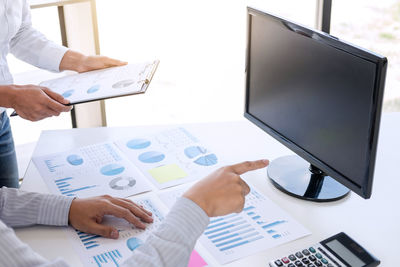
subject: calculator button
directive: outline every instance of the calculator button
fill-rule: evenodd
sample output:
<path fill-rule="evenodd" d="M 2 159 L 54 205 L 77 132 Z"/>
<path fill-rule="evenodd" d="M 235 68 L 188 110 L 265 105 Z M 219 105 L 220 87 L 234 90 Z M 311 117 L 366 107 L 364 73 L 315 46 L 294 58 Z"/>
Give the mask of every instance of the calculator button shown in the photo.
<path fill-rule="evenodd" d="M 312 247 L 310 247 L 309 250 L 311 253 L 315 253 L 317 251 Z"/>
<path fill-rule="evenodd" d="M 304 264 L 309 264 L 310 262 L 307 258 L 303 258 L 302 261 Z"/>
<path fill-rule="evenodd" d="M 283 266 L 283 263 L 279 260 L 277 260 L 274 262 L 276 266 Z"/>
<path fill-rule="evenodd" d="M 292 254 L 287 257 L 292 261 L 295 261 L 296 259 L 296 257 Z"/>
<path fill-rule="evenodd" d="M 315 256 L 319 259 L 323 258 L 321 257 L 323 256 L 319 253 L 316 253 Z"/>
<path fill-rule="evenodd" d="M 286 257 L 285 257 L 281 259 L 282 262 L 286 264 L 287 264 L 291 261 Z"/>
<path fill-rule="evenodd" d="M 302 252 L 303 254 L 307 256 L 311 254 L 310 253 L 307 249 L 304 249 Z"/>
<path fill-rule="evenodd" d="M 302 262 L 298 260 L 295 262 L 296 267 L 297 266 L 303 266 Z"/>
<path fill-rule="evenodd" d="M 312 255 L 308 257 L 310 259 L 308 260 L 315 261 L 316 259 L 317 258 Z"/>
<path fill-rule="evenodd" d="M 323 264 L 319 261 L 317 260 L 315 263 L 316 266 L 322 266 Z"/>
<path fill-rule="evenodd" d="M 290 265 L 289 263 L 287 267 L 294 267 L 296 266 L 292 263 L 290 263 Z"/>
<path fill-rule="evenodd" d="M 328 261 L 324 258 L 321 259 L 321 260 L 323 264 L 328 264 Z"/>
<path fill-rule="evenodd" d="M 308 267 L 315 267 L 315 265 L 311 263 L 306 266 Z"/>
<path fill-rule="evenodd" d="M 301 258 L 303 257 L 303 254 L 301 252 L 297 252 L 296 254 L 295 252 L 296 257 Z"/>

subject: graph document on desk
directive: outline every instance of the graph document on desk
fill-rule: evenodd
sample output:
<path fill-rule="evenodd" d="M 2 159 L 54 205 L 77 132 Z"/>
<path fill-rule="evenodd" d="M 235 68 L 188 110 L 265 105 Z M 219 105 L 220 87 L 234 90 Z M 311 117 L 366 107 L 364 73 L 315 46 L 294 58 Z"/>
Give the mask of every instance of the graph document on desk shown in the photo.
<path fill-rule="evenodd" d="M 146 230 L 141 230 L 136 228 L 122 219 L 109 216 L 105 218 L 103 223 L 115 227 L 119 232 L 119 238 L 116 240 L 105 238 L 98 235 L 89 234 L 76 230 L 71 227 L 67 228 L 67 233 L 70 238 L 75 249 L 78 253 L 84 266 L 111 267 L 109 266 L 118 267 L 123 262 L 131 256 L 133 251 L 142 245 L 148 237 L 150 232 L 157 228 L 163 220 L 166 213 L 163 206 L 158 199 L 150 196 L 151 197 L 142 197 L 138 199 L 131 199 L 136 203 L 143 206 L 147 210 L 152 212 L 154 220 L 152 224 L 146 224 Z M 195 251 L 193 250 L 188 267 L 194 266 L 198 267 L 207 265 L 203 258 Z"/>
<path fill-rule="evenodd" d="M 58 93 L 70 101 L 71 104 L 76 104 L 113 97 L 144 93 L 149 85 L 149 84 L 160 61 L 156 60 L 142 63 L 132 64 L 87 72 L 78 74 L 68 75 L 63 77 L 42 82 L 40 85 L 49 88 L 53 91 Z"/>
<path fill-rule="evenodd" d="M 283 210 L 266 197 L 253 188 L 246 198 L 245 207 L 241 213 L 235 213 L 225 216 L 211 218 L 208 227 L 200 238 L 200 242 L 217 260 L 221 264 L 225 264 L 264 250 L 283 244 L 310 234 L 310 232 Z M 160 200 L 171 208 L 177 197 L 181 196 L 187 187 L 166 191 L 159 194 Z"/>
<path fill-rule="evenodd" d="M 110 216 L 105 217 L 103 224 L 111 225 L 119 231 L 119 236 L 118 240 L 104 238 L 98 235 L 87 234 L 74 229 L 71 227 L 67 228 L 68 235 L 72 241 L 74 247 L 85 266 L 96 266 L 100 267 L 111 266 L 118 266 L 130 256 L 134 250 L 144 243 L 151 231 L 159 226 L 164 217 L 165 211 L 162 210 L 162 205 L 160 205 L 157 199 L 149 197 L 134 200 L 137 204 L 141 205 L 147 210 L 152 212 L 154 221 L 152 224 L 146 224 L 146 230 L 141 230 L 136 228 L 124 220 Z"/>
<path fill-rule="evenodd" d="M 151 186 L 142 174 L 118 149 L 113 143 L 100 143 L 64 152 L 37 157 L 33 157 L 33 161 L 42 177 L 50 190 L 51 193 L 69 196 L 88 197 L 106 194 L 119 197 L 126 197 L 151 190 Z"/>
<path fill-rule="evenodd" d="M 184 128 L 173 128 L 153 134 L 143 135 L 132 134 L 131 138 L 127 138 L 114 142 L 142 172 L 160 189 L 169 187 L 196 180 L 207 175 L 221 165 L 220 158 L 206 146 L 201 143 L 197 138 Z"/>

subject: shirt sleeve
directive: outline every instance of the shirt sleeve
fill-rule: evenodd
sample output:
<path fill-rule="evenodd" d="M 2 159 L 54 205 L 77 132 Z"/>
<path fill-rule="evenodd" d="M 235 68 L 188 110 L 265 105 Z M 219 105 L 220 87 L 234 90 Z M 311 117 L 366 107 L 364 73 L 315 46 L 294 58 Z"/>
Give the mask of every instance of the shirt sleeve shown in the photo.
<path fill-rule="evenodd" d="M 152 232 L 144 244 L 138 248 L 134 250 L 133 254 L 128 260 L 124 262 L 123 266 L 140 266 L 145 267 L 168 266 L 173 266 L 180 267 L 187 266 L 192 251 L 197 240 L 206 228 L 209 223 L 209 219 L 206 213 L 196 204 L 187 198 L 181 197 L 177 201 L 163 222 L 158 229 Z"/>
<path fill-rule="evenodd" d="M 17 189 L 2 187 L 0 190 L 0 219 L 7 225 L 11 227 L 19 227 L 37 224 L 50 225 L 64 226 L 68 225 L 68 218 L 70 206 L 73 198 L 69 197 L 54 195 L 29 192 L 24 192 Z"/>
<path fill-rule="evenodd" d="M 26 0 L 23 0 L 22 21 L 21 25 L 16 35 L 10 40 L 10 52 L 18 58 L 28 63 L 40 68 L 55 72 L 59 72 L 60 63 L 65 53 L 68 49 L 49 40 L 41 33 L 32 27 L 30 9 L 29 5 Z"/>
<path fill-rule="evenodd" d="M 38 254 L 32 250 L 29 246 L 24 243 L 17 237 L 12 229 L 8 227 L 0 220 L 0 266 L 14 267 L 15 266 L 25 266 L 58 267 L 64 267 L 68 266 L 63 260 L 57 259 L 53 261 L 49 261 Z"/>

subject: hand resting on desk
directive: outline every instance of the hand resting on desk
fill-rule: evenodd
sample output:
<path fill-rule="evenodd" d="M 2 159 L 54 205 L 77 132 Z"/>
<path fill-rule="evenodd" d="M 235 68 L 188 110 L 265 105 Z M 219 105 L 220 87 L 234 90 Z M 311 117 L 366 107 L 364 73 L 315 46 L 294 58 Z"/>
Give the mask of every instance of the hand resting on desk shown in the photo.
<path fill-rule="evenodd" d="M 147 211 L 142 207 L 127 199 L 116 198 L 106 195 L 102 196 L 83 199 L 75 199 L 72 201 L 69 213 L 69 224 L 80 231 L 99 235 L 110 238 L 116 239 L 120 236 L 118 230 L 111 226 L 101 225 L 104 215 L 112 215 L 116 217 L 122 218 L 140 229 L 145 229 L 145 225 L 143 222 L 151 223 L 153 221 L 151 212 Z"/>

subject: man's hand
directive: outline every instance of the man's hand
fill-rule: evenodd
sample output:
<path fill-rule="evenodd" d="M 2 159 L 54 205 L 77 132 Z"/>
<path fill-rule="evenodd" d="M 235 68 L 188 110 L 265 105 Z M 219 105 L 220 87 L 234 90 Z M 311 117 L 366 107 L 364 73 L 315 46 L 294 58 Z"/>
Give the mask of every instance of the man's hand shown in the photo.
<path fill-rule="evenodd" d="M 260 160 L 256 161 L 249 161 L 221 168 L 212 173 L 189 189 L 183 196 L 191 200 L 197 204 L 206 212 L 209 217 L 220 216 L 235 212 L 239 212 L 243 209 L 245 201 L 245 197 L 250 191 L 249 186 L 241 179 L 240 175 L 252 170 L 263 168 L 269 164 L 269 160 Z"/>
<path fill-rule="evenodd" d="M 111 226 L 101 224 L 104 216 L 107 215 L 111 215 L 124 219 L 135 226 L 141 229 L 145 229 L 145 225 L 143 222 L 149 223 L 153 222 L 152 214 L 142 207 L 127 199 L 113 197 L 105 195 L 106 196 L 102 196 L 84 199 L 74 199 L 72 202 L 69 213 L 69 221 L 70 225 L 79 230 L 88 233 L 100 235 L 104 237 L 116 239 L 119 237 L 118 230 Z"/>
<path fill-rule="evenodd" d="M 72 50 L 68 50 L 65 54 L 60 64 L 60 70 L 70 70 L 75 71 L 80 73 L 89 71 L 111 67 L 126 65 L 128 63 L 114 59 L 103 56 L 86 56 L 78 52 Z"/>
<path fill-rule="evenodd" d="M 14 108 L 20 117 L 32 121 L 37 121 L 48 117 L 60 115 L 61 112 L 67 112 L 71 110 L 72 106 L 64 106 L 70 102 L 57 93 L 56 93 L 47 88 L 34 85 L 8 85 L 4 86 L 0 86 L 0 91 L 4 93 L 4 107 Z"/>

